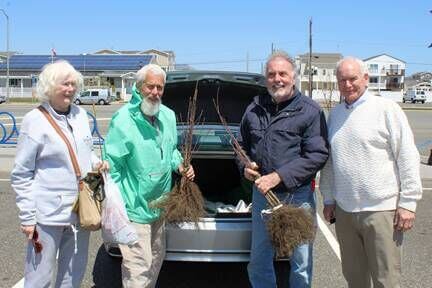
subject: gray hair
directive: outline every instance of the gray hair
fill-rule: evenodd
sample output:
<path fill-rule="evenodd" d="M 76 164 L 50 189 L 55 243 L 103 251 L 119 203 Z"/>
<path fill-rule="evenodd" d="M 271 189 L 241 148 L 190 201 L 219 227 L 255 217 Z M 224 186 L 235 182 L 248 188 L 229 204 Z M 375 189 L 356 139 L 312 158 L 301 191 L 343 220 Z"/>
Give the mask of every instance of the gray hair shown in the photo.
<path fill-rule="evenodd" d="M 293 58 L 289 56 L 289 54 L 282 50 L 275 50 L 267 59 L 265 67 L 265 73 L 267 76 L 268 68 L 268 64 L 272 61 L 277 58 L 281 58 L 285 60 L 290 63 L 293 69 L 292 69 L 294 73 L 294 78 L 296 77 L 297 73 L 296 65 L 294 60 Z"/>
<path fill-rule="evenodd" d="M 138 71 L 137 70 L 136 77 L 136 86 L 138 90 L 141 90 L 142 85 L 145 80 L 147 76 L 148 72 L 152 72 L 155 75 L 162 75 L 164 83 L 166 82 L 166 73 L 159 65 L 153 64 L 147 64 Z"/>
<path fill-rule="evenodd" d="M 341 65 L 346 61 L 352 61 L 356 62 L 359 65 L 361 74 L 363 75 L 368 74 L 368 71 L 366 63 L 360 59 L 355 57 L 349 56 L 347 56 L 340 60 L 336 63 L 336 74 L 339 70 Z"/>
<path fill-rule="evenodd" d="M 82 90 L 83 84 L 83 76 L 68 62 L 64 60 L 60 60 L 53 63 L 46 64 L 43 68 L 39 76 L 36 89 L 37 97 L 40 102 L 48 102 L 53 95 L 54 90 L 56 86 L 66 79 L 67 77 L 72 76 L 76 84 L 76 96 Z"/>

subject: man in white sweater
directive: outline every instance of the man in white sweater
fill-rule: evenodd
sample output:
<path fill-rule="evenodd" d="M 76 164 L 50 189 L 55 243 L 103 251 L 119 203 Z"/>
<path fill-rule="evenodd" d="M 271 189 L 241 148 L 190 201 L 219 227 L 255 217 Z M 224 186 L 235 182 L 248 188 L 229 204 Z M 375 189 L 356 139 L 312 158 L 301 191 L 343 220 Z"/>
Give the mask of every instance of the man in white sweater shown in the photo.
<path fill-rule="evenodd" d="M 340 92 L 345 100 L 331 111 L 328 122 L 328 134 L 331 151 L 329 159 L 321 174 L 320 189 L 324 199 L 324 217 L 329 222 L 336 219 L 336 233 L 340 245 L 343 274 L 350 288 L 355 287 L 364 288 L 371 287 L 371 278 L 374 287 L 400 287 L 401 269 L 401 248 L 404 232 L 412 228 L 415 217 L 416 204 L 422 197 L 419 154 L 415 146 L 413 135 L 406 117 L 400 107 L 393 101 L 372 95 L 367 91 L 368 79 L 367 68 L 363 61 L 349 57 L 341 60 L 337 65 L 337 78 Z"/>

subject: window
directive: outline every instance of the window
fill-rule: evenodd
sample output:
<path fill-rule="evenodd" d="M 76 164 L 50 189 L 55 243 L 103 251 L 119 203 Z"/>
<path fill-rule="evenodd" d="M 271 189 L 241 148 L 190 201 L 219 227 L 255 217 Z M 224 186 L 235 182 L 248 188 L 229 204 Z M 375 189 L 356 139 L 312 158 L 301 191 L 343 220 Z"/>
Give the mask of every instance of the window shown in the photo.
<path fill-rule="evenodd" d="M 369 83 L 378 83 L 378 77 L 370 77 L 369 79 Z"/>
<path fill-rule="evenodd" d="M 90 96 L 90 91 L 86 91 L 82 93 L 81 92 L 81 97 L 86 97 Z"/>
<path fill-rule="evenodd" d="M 97 91 L 91 91 L 91 96 L 96 96 L 96 98 L 99 94 L 99 92 Z"/>
<path fill-rule="evenodd" d="M 9 79 L 9 86 L 14 87 L 20 87 L 21 85 L 21 79 Z"/>
<path fill-rule="evenodd" d="M 378 73 L 378 64 L 369 64 L 369 68 L 368 68 L 370 73 Z"/>

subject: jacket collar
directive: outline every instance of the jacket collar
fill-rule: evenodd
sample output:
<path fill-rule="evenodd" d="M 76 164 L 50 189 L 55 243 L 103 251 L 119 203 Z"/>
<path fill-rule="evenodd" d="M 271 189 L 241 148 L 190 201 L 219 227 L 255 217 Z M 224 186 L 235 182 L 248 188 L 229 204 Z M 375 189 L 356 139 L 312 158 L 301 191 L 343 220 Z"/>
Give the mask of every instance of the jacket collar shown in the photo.
<path fill-rule="evenodd" d="M 68 115 L 62 115 L 57 113 L 49 103 L 50 102 L 42 102 L 41 105 L 42 106 L 51 114 L 54 119 L 61 121 L 68 119 L 74 119 L 77 114 L 78 114 L 79 108 L 76 107 L 75 104 L 71 104 L 70 107 L 70 111 Z"/>
<path fill-rule="evenodd" d="M 283 107 L 279 112 L 282 111 L 295 111 L 301 109 L 301 106 L 299 109 L 298 104 L 301 97 L 301 92 L 295 88 L 293 97 L 279 104 Z M 261 107 L 267 111 L 265 112 L 269 112 L 275 109 L 276 104 L 273 100 L 271 95 L 268 93 L 265 94 L 256 96 L 254 99 L 255 104 Z"/>
<path fill-rule="evenodd" d="M 143 100 L 141 95 L 136 86 L 135 82 L 132 88 L 132 97 L 128 104 L 128 108 L 130 112 L 132 118 L 136 121 L 142 123 L 144 123 L 152 127 L 154 126 L 150 123 L 150 121 L 142 112 L 140 107 Z M 156 119 L 160 119 L 159 118 L 160 111 L 155 115 Z M 161 103 L 161 107 L 162 109 L 162 105 Z"/>

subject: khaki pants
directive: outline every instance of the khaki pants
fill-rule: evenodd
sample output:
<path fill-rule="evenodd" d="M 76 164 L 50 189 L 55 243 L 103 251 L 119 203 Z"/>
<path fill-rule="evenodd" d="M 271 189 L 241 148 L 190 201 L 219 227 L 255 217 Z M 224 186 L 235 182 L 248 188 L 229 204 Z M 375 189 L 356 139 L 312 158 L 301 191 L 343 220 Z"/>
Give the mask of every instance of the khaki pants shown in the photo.
<path fill-rule="evenodd" d="M 165 256 L 165 251 L 166 243 L 164 221 L 157 221 L 150 224 L 144 224 L 132 223 L 137 232 L 139 240 L 136 244 L 130 246 L 126 245 L 119 245 L 123 257 L 122 264 L 122 282 L 124 288 L 135 288 L 154 287 L 156 284 L 157 278 Z"/>
<path fill-rule="evenodd" d="M 395 211 L 370 211 L 351 213 L 345 212 L 340 207 L 336 207 L 336 233 L 340 245 L 343 274 L 350 288 L 366 288 L 371 287 L 371 278 L 373 283 L 374 288 L 382 287 L 389 288 L 400 287 L 401 271 L 401 260 L 403 233 L 394 230 L 393 225 L 393 220 Z"/>

